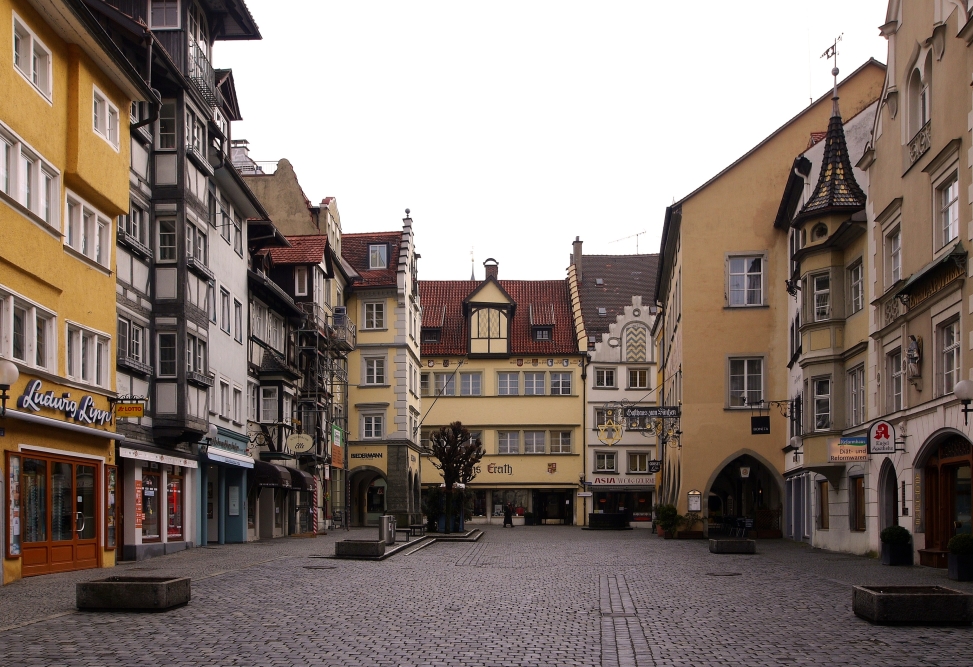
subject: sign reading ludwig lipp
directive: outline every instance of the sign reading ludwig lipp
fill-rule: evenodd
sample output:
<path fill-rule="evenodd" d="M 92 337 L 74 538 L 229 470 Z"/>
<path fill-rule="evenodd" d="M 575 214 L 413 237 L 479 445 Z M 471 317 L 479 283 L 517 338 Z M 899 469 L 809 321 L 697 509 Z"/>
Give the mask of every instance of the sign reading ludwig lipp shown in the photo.
<path fill-rule="evenodd" d="M 893 454 L 895 451 L 895 433 L 893 425 L 887 421 L 881 420 L 874 423 L 870 428 L 868 433 L 869 447 L 869 453 L 874 454 Z"/>
<path fill-rule="evenodd" d="M 868 460 L 868 438 L 864 436 L 858 436 L 854 437 L 846 437 L 829 439 L 828 443 L 829 457 L 829 462 L 864 462 Z"/>

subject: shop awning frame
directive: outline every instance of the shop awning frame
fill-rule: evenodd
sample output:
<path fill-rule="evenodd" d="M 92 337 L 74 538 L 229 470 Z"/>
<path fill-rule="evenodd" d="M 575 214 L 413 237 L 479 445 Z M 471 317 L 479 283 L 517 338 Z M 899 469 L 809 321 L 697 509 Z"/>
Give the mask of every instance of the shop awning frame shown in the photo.
<path fill-rule="evenodd" d="M 314 477 L 307 472 L 294 468 L 286 468 L 289 472 L 291 476 L 292 484 L 291 488 L 295 490 L 311 492 L 316 484 Z"/>
<path fill-rule="evenodd" d="M 261 486 L 279 488 L 290 489 L 292 485 L 292 478 L 288 468 L 278 465 L 255 460 L 254 462 L 251 486 Z"/>
<path fill-rule="evenodd" d="M 250 469 L 254 468 L 254 461 L 251 457 L 241 454 L 223 449 L 210 446 L 206 451 L 206 458 L 213 462 L 226 464 L 240 467 Z"/>
<path fill-rule="evenodd" d="M 62 421 L 42 416 L 10 409 L 7 409 L 5 413 L 6 417 L 12 418 L 28 422 L 67 430 L 95 437 L 99 437 L 119 441 L 123 441 L 126 439 L 124 435 L 120 433 L 105 431 L 98 429 Z"/>

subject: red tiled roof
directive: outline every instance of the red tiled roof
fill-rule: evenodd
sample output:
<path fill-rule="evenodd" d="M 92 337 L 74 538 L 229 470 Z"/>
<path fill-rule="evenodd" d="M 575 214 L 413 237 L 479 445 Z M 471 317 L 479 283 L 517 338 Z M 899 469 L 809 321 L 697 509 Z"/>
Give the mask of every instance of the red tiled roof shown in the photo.
<path fill-rule="evenodd" d="M 514 280 L 499 280 L 498 283 L 517 305 L 510 327 L 510 356 L 527 355 L 545 355 L 577 353 L 578 349 L 571 308 L 570 292 L 567 280 L 536 281 Z M 440 343 L 421 343 L 421 355 L 426 356 L 451 355 L 466 355 L 468 345 L 468 321 L 463 311 L 463 301 L 483 283 L 468 281 L 420 281 L 419 290 L 424 313 L 423 327 L 435 327 L 441 322 Z M 535 320 L 538 312 L 537 304 L 553 307 L 553 328 L 551 341 L 533 341 L 530 319 L 531 304 L 535 304 Z"/>
<path fill-rule="evenodd" d="M 811 132 L 810 138 L 807 147 L 809 149 L 822 140 L 827 136 L 827 131 L 821 132 Z"/>
<path fill-rule="evenodd" d="M 323 235 L 313 236 L 290 236 L 286 237 L 292 247 L 271 247 L 268 251 L 275 265 L 303 264 L 317 264 L 322 262 L 327 248 L 327 236 Z"/>
<path fill-rule="evenodd" d="M 399 254 L 402 232 L 379 232 L 374 233 L 342 234 L 342 255 L 345 259 L 361 276 L 361 280 L 354 283 L 354 287 L 397 287 L 397 274 Z M 387 269 L 369 269 L 369 245 L 387 243 L 389 247 L 388 264 Z"/>

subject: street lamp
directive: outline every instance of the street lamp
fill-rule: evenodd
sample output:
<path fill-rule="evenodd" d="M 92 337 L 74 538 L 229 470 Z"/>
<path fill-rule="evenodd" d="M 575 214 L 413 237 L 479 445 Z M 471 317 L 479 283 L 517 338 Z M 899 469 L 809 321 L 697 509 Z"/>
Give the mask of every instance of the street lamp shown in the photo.
<path fill-rule="evenodd" d="M 969 380 L 963 380 L 955 384 L 953 391 L 954 395 L 960 400 L 963 406 L 962 410 L 964 414 L 964 423 L 968 426 L 968 414 L 972 411 L 970 405 L 973 400 L 973 383 Z"/>
<path fill-rule="evenodd" d="M 5 417 L 7 399 L 9 398 L 8 391 L 11 385 L 17 381 L 19 377 L 19 371 L 16 365 L 10 361 L 5 359 L 0 359 L 0 417 Z"/>
<path fill-rule="evenodd" d="M 208 441 L 205 445 L 200 441 L 199 448 L 200 453 L 205 453 L 208 451 L 208 447 L 213 443 L 218 434 L 218 427 L 214 424 L 210 424 L 207 433 L 207 437 Z"/>

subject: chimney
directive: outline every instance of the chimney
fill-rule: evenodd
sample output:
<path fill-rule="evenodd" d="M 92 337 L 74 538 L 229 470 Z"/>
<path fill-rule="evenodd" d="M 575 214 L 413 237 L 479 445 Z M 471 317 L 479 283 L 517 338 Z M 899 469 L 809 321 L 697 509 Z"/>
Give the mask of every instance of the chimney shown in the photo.
<path fill-rule="evenodd" d="M 573 263 L 576 268 L 576 271 L 578 283 L 582 283 L 582 243 L 579 236 L 578 235 L 573 243 Z"/>
<path fill-rule="evenodd" d="M 485 279 L 493 278 L 494 280 L 498 279 L 498 262 L 493 258 L 489 258 L 483 262 L 485 269 Z"/>

